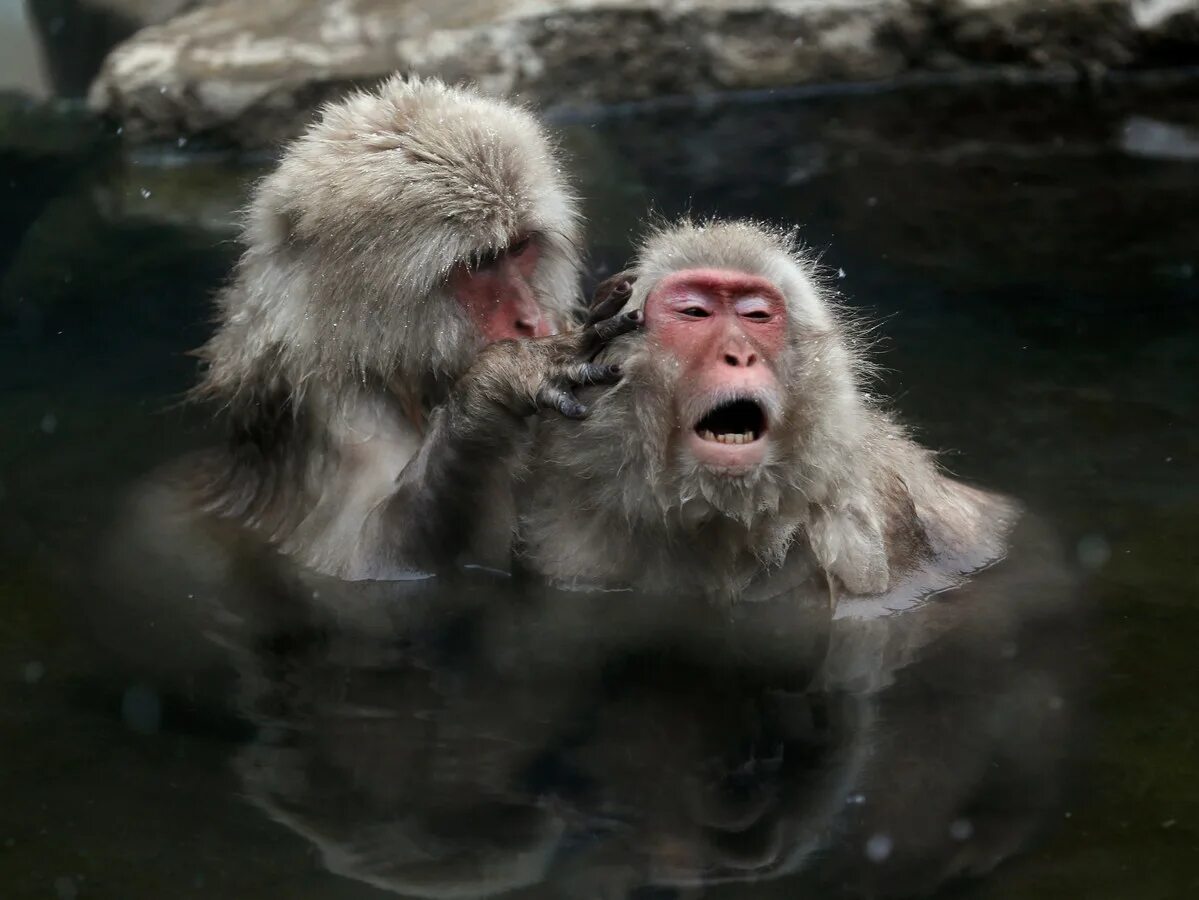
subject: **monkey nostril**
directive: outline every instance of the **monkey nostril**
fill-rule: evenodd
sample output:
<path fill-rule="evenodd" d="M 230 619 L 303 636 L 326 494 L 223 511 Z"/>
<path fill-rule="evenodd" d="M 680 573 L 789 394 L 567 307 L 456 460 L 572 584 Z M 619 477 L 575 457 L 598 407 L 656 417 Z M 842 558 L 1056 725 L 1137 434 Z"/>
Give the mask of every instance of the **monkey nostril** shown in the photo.
<path fill-rule="evenodd" d="M 737 367 L 741 365 L 741 362 L 738 356 L 732 353 L 725 353 L 725 363 L 733 367 Z"/>

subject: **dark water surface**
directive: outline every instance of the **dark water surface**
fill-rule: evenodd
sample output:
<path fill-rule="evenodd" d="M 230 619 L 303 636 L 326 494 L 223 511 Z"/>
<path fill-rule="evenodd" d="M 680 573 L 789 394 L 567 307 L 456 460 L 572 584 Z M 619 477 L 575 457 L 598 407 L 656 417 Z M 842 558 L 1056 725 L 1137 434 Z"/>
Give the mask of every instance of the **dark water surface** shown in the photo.
<path fill-rule="evenodd" d="M 86 124 L 5 110 L 0 143 L 0 896 L 84 898 L 458 896 L 571 897 L 761 897 L 1178 898 L 1199 896 L 1199 222 L 1199 117 L 1182 96 L 968 88 L 640 111 L 562 125 L 592 222 L 593 278 L 620 266 L 646 212 L 745 215 L 799 224 L 849 303 L 875 324 L 884 390 L 955 473 L 1019 497 L 1037 512 L 1009 558 L 964 590 L 891 616 L 843 615 L 831 623 L 808 610 L 699 610 L 678 600 L 653 607 L 626 597 L 550 596 L 472 575 L 455 584 L 358 590 L 308 579 L 269 581 L 252 571 L 219 597 L 111 598 L 92 574 L 124 490 L 143 472 L 213 437 L 203 413 L 176 404 L 195 374 L 188 352 L 206 337 L 209 297 L 235 257 L 234 211 L 260 167 L 165 151 L 124 159 Z"/>

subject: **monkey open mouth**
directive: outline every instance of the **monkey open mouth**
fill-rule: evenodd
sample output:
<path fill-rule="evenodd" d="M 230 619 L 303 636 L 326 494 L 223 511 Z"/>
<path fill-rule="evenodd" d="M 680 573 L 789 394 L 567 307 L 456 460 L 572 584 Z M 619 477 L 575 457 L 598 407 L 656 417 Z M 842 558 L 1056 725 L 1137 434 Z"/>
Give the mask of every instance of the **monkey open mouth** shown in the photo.
<path fill-rule="evenodd" d="M 702 440 L 724 444 L 749 444 L 758 440 L 766 430 L 766 417 L 762 408 L 756 401 L 749 399 L 738 399 L 718 405 L 699 420 L 695 427 L 695 431 Z"/>

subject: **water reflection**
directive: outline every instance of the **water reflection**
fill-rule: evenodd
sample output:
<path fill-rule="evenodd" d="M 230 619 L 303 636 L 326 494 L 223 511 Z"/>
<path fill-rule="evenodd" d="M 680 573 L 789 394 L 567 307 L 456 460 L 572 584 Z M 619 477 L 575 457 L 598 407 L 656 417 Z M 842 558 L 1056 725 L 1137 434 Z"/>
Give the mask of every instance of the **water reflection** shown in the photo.
<path fill-rule="evenodd" d="M 235 751 L 235 766 L 245 795 L 270 818 L 312 842 L 328 870 L 409 897 L 632 896 L 649 889 L 741 890 L 754 881 L 754 896 L 907 895 L 960 876 L 982 874 L 1020 848 L 1058 800 L 1063 764 L 1073 739 L 1083 662 L 1071 581 L 1042 525 L 1030 517 L 1018 528 L 1009 557 L 961 587 L 899 610 L 864 600 L 833 603 L 815 586 L 778 601 L 713 606 L 685 596 L 563 592 L 482 571 L 402 583 L 343 583 L 286 568 L 275 556 L 209 531 L 208 548 L 237 547 L 215 567 L 216 550 L 145 577 L 116 594 L 126 614 L 107 621 L 140 658 L 143 680 L 216 706 L 228 702 L 251 723 L 254 737 Z M 175 623 L 146 585 L 170 586 Z M 160 548 L 180 526 L 161 522 L 153 530 Z M 129 630 L 135 621 L 153 621 L 153 632 Z"/>

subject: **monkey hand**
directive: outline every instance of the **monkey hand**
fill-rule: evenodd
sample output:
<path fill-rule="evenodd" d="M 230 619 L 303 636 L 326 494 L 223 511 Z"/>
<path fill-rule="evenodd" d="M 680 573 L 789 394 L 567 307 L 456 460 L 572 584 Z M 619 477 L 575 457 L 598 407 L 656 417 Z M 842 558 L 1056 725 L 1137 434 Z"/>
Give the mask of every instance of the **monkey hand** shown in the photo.
<path fill-rule="evenodd" d="M 501 409 L 518 418 L 526 417 L 541 409 L 552 409 L 569 418 L 582 419 L 589 411 L 573 393 L 576 388 L 587 385 L 615 384 L 622 376 L 619 365 L 597 364 L 593 360 L 612 339 L 641 327 L 641 311 L 632 311 L 619 316 L 609 315 L 568 333 L 533 339 L 499 341 L 485 348 L 459 383 L 457 391 L 462 409 L 468 419 L 486 419 L 488 410 Z"/>

